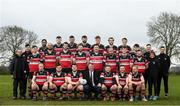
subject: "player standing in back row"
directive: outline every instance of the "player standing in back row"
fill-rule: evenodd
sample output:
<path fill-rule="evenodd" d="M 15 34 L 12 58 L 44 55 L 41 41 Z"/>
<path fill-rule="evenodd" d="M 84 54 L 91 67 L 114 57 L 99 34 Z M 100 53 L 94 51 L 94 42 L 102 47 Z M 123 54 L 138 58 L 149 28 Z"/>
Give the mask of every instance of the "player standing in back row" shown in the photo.
<path fill-rule="evenodd" d="M 88 43 L 87 42 L 88 39 L 86 35 L 83 35 L 81 39 L 82 41 L 83 42 L 79 43 L 83 45 L 83 47 L 82 51 L 88 55 L 89 55 L 89 53 L 91 50 L 91 45 Z"/>
<path fill-rule="evenodd" d="M 69 38 L 69 46 L 68 44 L 69 48 L 69 52 L 70 51 L 72 55 L 75 55 L 77 50 L 77 44 L 75 42 L 75 38 L 72 34 Z"/>
<path fill-rule="evenodd" d="M 103 54 L 104 54 L 105 48 L 103 44 L 101 44 L 101 37 L 100 36 L 96 36 L 95 39 L 95 43 L 96 44 L 92 45 L 91 49 L 92 47 L 92 50 L 95 45 L 98 45 L 99 47 L 99 52 Z"/>

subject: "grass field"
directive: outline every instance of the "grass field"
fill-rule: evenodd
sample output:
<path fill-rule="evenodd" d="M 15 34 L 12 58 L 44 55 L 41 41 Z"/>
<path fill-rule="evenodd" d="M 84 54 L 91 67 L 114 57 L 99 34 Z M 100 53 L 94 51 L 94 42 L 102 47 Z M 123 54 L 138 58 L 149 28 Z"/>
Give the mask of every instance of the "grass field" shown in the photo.
<path fill-rule="evenodd" d="M 12 80 L 9 75 L 0 75 L 0 105 L 180 105 L 180 76 L 176 75 L 170 75 L 169 84 L 169 98 L 167 99 L 163 97 L 164 93 L 162 92 L 159 100 L 155 101 L 141 102 L 143 101 L 130 102 L 126 101 L 124 102 L 116 101 L 110 102 L 112 101 L 105 101 L 107 102 L 101 101 L 66 101 L 54 100 L 44 101 L 40 100 L 36 101 L 28 100 L 12 100 Z M 162 86 L 162 90 L 163 92 L 163 88 Z"/>

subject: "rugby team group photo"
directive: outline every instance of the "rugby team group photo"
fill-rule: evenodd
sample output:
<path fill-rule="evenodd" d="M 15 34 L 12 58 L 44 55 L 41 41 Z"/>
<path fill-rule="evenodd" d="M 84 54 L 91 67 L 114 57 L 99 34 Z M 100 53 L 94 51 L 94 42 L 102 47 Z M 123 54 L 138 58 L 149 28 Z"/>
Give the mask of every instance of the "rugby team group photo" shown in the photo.
<path fill-rule="evenodd" d="M 180 13 L 180 0 L 0 0 L 0 90 L 0 105 L 62 105 L 81 106 L 92 105 L 114 106 L 117 105 L 179 105 L 180 103 Z"/>
<path fill-rule="evenodd" d="M 166 53 L 166 49 L 163 44 L 160 48 L 155 48 L 160 52 L 158 53 L 152 49 L 151 44 L 147 43 L 146 45 L 134 44 L 131 48 L 128 44 L 128 39 L 119 37 L 119 39 L 115 39 L 112 37 L 111 36 L 107 39 L 108 45 L 101 44 L 101 36 L 96 36 L 93 41 L 88 41 L 89 36 L 85 35 L 81 36 L 81 42 L 76 42 L 74 35 L 69 36 L 69 41 L 63 41 L 60 35 L 55 38 L 56 42 L 49 42 L 47 38 L 41 39 L 41 46 L 26 44 L 24 48 L 16 50 L 16 53 L 10 64 L 9 69 L 11 73 L 13 81 L 12 89 L 13 89 L 12 99 L 27 99 L 35 101 L 38 100 L 53 100 L 61 100 L 59 101 L 68 100 L 89 100 L 93 101 L 97 100 L 102 101 L 131 101 L 129 102 L 138 101 L 155 101 L 161 98 L 160 93 L 162 93 L 168 99 L 168 82 L 169 68 L 171 63 L 170 58 Z M 164 92 L 160 92 L 161 90 L 161 82 L 163 78 Z M 116 40 L 119 45 L 115 45 L 114 42 Z"/>

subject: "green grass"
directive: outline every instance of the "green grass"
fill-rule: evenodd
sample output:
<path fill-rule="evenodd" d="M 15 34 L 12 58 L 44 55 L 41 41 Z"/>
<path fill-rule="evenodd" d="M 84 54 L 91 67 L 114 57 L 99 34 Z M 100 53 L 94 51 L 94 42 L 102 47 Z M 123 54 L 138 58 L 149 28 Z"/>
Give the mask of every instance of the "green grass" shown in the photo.
<path fill-rule="evenodd" d="M 25 100 L 12 100 L 12 80 L 9 75 L 0 75 L 0 105 L 176 105 L 180 104 L 180 76 L 178 75 L 170 75 L 169 82 L 169 97 L 168 99 L 164 98 L 163 87 L 162 88 L 162 92 L 159 100 L 155 101 L 141 102 L 143 101 L 130 102 L 126 101 L 124 102 L 116 101 L 110 102 L 112 101 L 105 101 L 107 102 L 101 101 L 65 101 L 51 100 L 47 101 L 37 100 L 39 101 Z"/>

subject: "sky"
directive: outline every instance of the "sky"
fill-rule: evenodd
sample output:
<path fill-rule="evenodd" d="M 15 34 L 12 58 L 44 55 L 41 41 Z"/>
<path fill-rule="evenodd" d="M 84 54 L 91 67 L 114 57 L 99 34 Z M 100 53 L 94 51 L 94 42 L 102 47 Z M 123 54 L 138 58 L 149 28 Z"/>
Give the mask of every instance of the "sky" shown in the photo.
<path fill-rule="evenodd" d="M 149 42 L 149 38 L 147 35 L 147 22 L 151 20 L 151 18 L 158 16 L 162 12 L 171 12 L 180 15 L 180 0 L 0 0 L 0 27 L 10 25 L 16 25 L 35 32 L 39 37 L 39 39 L 46 38 L 50 42 L 55 43 L 55 37 L 58 35 L 62 36 L 62 41 L 68 41 L 68 37 L 73 34 L 76 38 L 76 42 L 79 43 L 82 35 L 86 34 L 88 37 L 88 42 L 92 44 L 94 43 L 94 37 L 99 34 L 102 38 L 102 43 L 107 45 L 107 39 L 111 36 L 115 38 L 115 44 L 120 46 L 121 42 L 121 38 L 127 37 L 129 41 L 128 42 L 131 46 L 136 43 L 139 43 L 142 47 Z"/>

